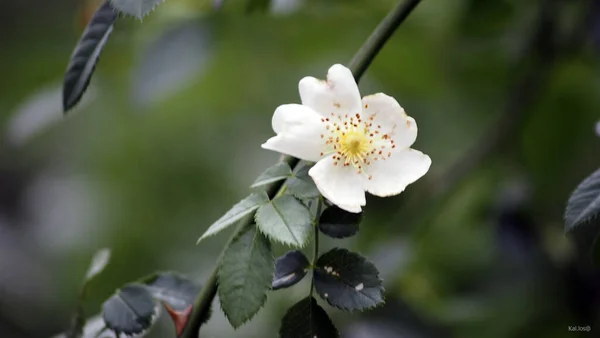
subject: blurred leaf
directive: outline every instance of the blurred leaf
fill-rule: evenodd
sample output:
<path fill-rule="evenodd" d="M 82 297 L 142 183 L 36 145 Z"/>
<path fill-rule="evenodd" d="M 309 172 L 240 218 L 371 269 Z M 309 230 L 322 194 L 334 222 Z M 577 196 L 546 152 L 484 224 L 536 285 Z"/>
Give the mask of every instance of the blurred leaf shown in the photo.
<path fill-rule="evenodd" d="M 282 320 L 282 325 L 279 332 L 279 338 L 313 338 L 317 337 L 330 338 L 340 337 L 340 335 L 327 314 L 317 303 L 313 297 L 307 297 L 299 302 L 289 309 Z"/>
<path fill-rule="evenodd" d="M 303 161 L 300 165 L 299 169 L 293 174 L 292 178 L 288 179 L 286 192 L 300 199 L 310 199 L 319 197 L 320 193 L 315 184 L 313 180 L 308 174 L 308 172 L 312 166 Z"/>
<path fill-rule="evenodd" d="M 92 259 L 91 264 L 86 274 L 86 282 L 90 281 L 93 278 L 103 271 L 109 261 L 111 256 L 111 251 L 107 247 L 96 252 Z"/>
<path fill-rule="evenodd" d="M 82 35 L 75 48 L 68 65 L 63 84 L 63 109 L 65 113 L 78 103 L 88 86 L 92 75 L 94 71 L 100 55 L 113 29 L 114 24 L 117 18 L 117 14 L 107 1 L 101 5 L 92 18 Z"/>
<path fill-rule="evenodd" d="M 177 22 L 166 30 L 161 30 L 158 37 L 152 40 L 141 54 L 141 58 L 132 72 L 133 82 L 132 91 L 133 101 L 142 106 L 149 106 L 166 100 L 191 87 L 198 78 L 205 74 L 212 50 L 211 37 L 211 27 L 207 21 L 186 20 Z M 165 6 L 161 11 L 167 10 L 169 6 Z M 188 13 L 193 10 L 185 9 Z"/>
<path fill-rule="evenodd" d="M 127 335 L 138 334 L 149 329 L 152 324 L 153 318 L 155 314 L 155 304 L 151 295 L 145 286 L 137 284 L 130 284 L 119 290 L 103 304 L 103 316 L 106 326 L 117 333 L 123 333 Z"/>
<path fill-rule="evenodd" d="M 193 282 L 186 278 L 177 274 L 170 272 L 158 275 L 155 280 L 152 281 L 147 284 L 147 288 L 151 295 L 156 299 L 165 302 L 172 308 L 178 311 L 187 309 L 194 301 L 200 290 Z"/>
<path fill-rule="evenodd" d="M 275 275 L 272 284 L 272 289 L 276 290 L 289 287 L 299 282 L 305 276 L 310 263 L 304 254 L 298 250 L 293 250 L 278 258 L 275 263 Z"/>
<path fill-rule="evenodd" d="M 362 310 L 374 307 L 384 303 L 382 282 L 379 278 L 379 273 L 376 267 L 370 262 L 358 254 L 350 252 L 345 249 L 335 248 L 319 257 L 314 272 L 314 282 L 315 288 L 319 295 L 331 305 L 339 308 L 343 310 Z"/>
<path fill-rule="evenodd" d="M 307 242 L 311 233 L 313 224 L 312 215 L 305 205 L 294 197 L 289 195 L 284 195 L 274 198 L 270 203 L 262 205 L 257 211 L 255 215 L 255 219 L 259 229 L 271 239 L 285 244 L 300 247 L 304 246 Z"/>
<path fill-rule="evenodd" d="M 5 135 L 8 142 L 14 145 L 20 146 L 33 139 L 58 122 L 62 122 L 64 117 L 62 100 L 63 86 L 62 82 L 60 82 L 41 87 L 29 95 L 9 114 L 10 118 L 6 126 L 6 130 Z M 86 91 L 86 95 L 78 104 L 77 109 L 84 109 L 92 100 L 96 92 L 91 85 Z"/>
<path fill-rule="evenodd" d="M 285 179 L 291 176 L 292 172 L 289 166 L 286 162 L 279 162 L 271 167 L 261 174 L 251 186 L 252 188 L 261 186 L 278 181 Z"/>
<path fill-rule="evenodd" d="M 71 327 L 66 335 L 69 338 L 80 337 L 83 335 L 85 323 L 85 315 L 83 305 L 87 295 L 87 291 L 89 283 L 92 279 L 104 270 L 110 259 L 110 249 L 105 248 L 96 252 L 93 257 L 85 277 L 80 293 L 78 301 L 77 310 L 73 317 Z"/>
<path fill-rule="evenodd" d="M 363 213 L 350 213 L 334 205 L 326 209 L 321 215 L 319 222 L 319 227 L 320 231 L 329 236 L 335 238 L 343 238 L 350 237 L 358 233 L 359 229 L 359 224 L 362 218 Z"/>
<path fill-rule="evenodd" d="M 209 227 L 209 229 L 198 239 L 197 244 L 204 239 L 217 233 L 254 211 L 269 201 L 268 195 L 264 192 L 252 194 L 236 204 L 223 216 Z"/>
<path fill-rule="evenodd" d="M 110 0 L 113 7 L 120 12 L 129 15 L 133 16 L 141 20 L 145 16 L 151 12 L 157 5 L 165 1 L 166 0 Z"/>
<path fill-rule="evenodd" d="M 274 265 L 270 242 L 257 230 L 255 224 L 246 227 L 229 245 L 225 251 L 218 272 L 218 293 L 223 311 L 233 327 L 237 328 L 249 320 L 260 310 L 267 298 L 267 293 L 270 289 L 273 277 Z"/>
<path fill-rule="evenodd" d="M 586 222 L 597 216 L 600 211 L 600 168 L 583 181 L 574 191 L 568 200 L 565 214 L 566 224 L 566 231 L 568 232 L 574 229 L 576 226 Z"/>
<path fill-rule="evenodd" d="M 266 11 L 268 10 L 270 6 L 271 0 L 247 0 L 246 9 L 247 12 L 262 11 Z"/>

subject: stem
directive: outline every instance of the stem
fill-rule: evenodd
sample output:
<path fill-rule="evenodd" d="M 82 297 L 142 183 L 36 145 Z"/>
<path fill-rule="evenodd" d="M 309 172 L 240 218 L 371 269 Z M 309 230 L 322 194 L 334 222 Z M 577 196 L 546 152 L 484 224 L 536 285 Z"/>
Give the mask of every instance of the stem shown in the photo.
<path fill-rule="evenodd" d="M 314 231 L 314 249 L 313 256 L 311 264 L 313 271 L 313 277 L 311 280 L 311 284 L 309 294 L 310 297 L 313 293 L 314 287 L 314 271 L 319 254 L 319 228 L 318 230 L 320 216 L 322 208 L 324 202 L 322 197 L 320 197 L 317 203 L 318 203 L 315 216 Z"/>
<path fill-rule="evenodd" d="M 349 64 L 349 68 L 352 72 L 357 83 L 358 82 L 373 60 L 398 27 L 408 16 L 421 0 L 409 0 L 407 1 L 400 1 L 396 7 L 387 15 L 363 45 Z M 194 302 L 193 311 L 184 331 L 181 336 L 183 338 L 198 338 L 200 328 L 210 310 L 213 301 L 217 292 L 218 279 L 217 277 L 218 269 L 223 253 L 221 253 L 215 267 L 205 285 Z M 272 198 L 282 189 L 285 181 L 271 183 L 266 190 L 269 197 Z M 284 156 L 283 160 L 293 169 L 299 163 L 299 159 L 289 156 Z M 228 243 L 237 235 L 241 228 L 249 223 L 242 222 L 239 227 L 231 236 Z M 318 233 L 315 237 L 315 250 L 318 250 Z M 250 217 L 248 222 L 253 222 Z M 316 259 L 316 254 L 312 261 Z"/>
<path fill-rule="evenodd" d="M 401 0 L 396 7 L 385 17 L 352 59 L 349 66 L 357 82 L 358 82 L 373 60 L 399 26 L 408 16 L 420 2 L 422 0 L 409 0 L 405 2 Z"/>

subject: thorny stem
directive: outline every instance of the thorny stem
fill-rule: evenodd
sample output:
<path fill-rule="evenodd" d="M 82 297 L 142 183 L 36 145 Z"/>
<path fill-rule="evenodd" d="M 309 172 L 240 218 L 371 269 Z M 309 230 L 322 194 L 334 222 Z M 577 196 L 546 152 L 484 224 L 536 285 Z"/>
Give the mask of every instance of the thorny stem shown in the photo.
<path fill-rule="evenodd" d="M 398 5 L 386 16 L 370 36 L 357 53 L 349 64 L 349 68 L 352 72 L 357 83 L 360 79 L 378 53 L 400 25 L 414 9 L 421 0 L 409 0 L 407 1 L 399 1 Z M 188 323 L 184 331 L 181 336 L 183 338 L 199 338 L 199 331 L 202 324 L 210 311 L 211 306 L 217 292 L 218 280 L 217 276 L 218 270 L 223 253 L 221 253 L 216 265 L 197 298 L 194 303 L 193 310 Z M 268 197 L 273 198 L 282 188 L 285 182 L 274 182 L 268 186 L 267 191 Z M 282 161 L 286 162 L 291 168 L 295 168 L 299 161 L 299 159 L 289 156 L 285 156 Z M 239 231 L 250 223 L 242 223 L 238 229 L 233 233 L 229 241 L 236 237 Z M 315 247 L 318 251 L 318 238 L 316 235 L 315 240 Z M 248 222 L 253 221 L 250 217 Z"/>

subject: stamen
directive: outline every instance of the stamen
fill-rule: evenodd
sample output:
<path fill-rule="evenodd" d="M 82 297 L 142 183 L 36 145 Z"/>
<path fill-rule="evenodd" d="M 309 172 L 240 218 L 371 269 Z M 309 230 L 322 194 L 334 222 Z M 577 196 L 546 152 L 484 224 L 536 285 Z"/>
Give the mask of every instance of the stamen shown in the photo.
<path fill-rule="evenodd" d="M 393 155 L 391 151 L 387 151 L 395 148 L 395 143 L 391 136 L 394 134 L 385 133 L 379 137 L 381 125 L 376 125 L 375 130 L 372 130 L 375 115 L 367 116 L 363 119 L 360 113 L 348 114 L 340 115 L 332 113 L 331 118 L 327 117 L 320 119 L 330 134 L 327 138 L 324 134 L 320 134 L 321 139 L 325 140 L 325 144 L 328 150 L 320 153 L 321 158 L 322 157 L 333 153 L 333 162 L 334 166 L 341 164 L 345 167 L 350 166 L 354 167 L 359 174 L 365 174 L 369 179 L 373 179 L 371 175 L 366 174 L 365 170 L 368 170 L 368 166 L 374 161 L 381 160 L 385 160 Z"/>

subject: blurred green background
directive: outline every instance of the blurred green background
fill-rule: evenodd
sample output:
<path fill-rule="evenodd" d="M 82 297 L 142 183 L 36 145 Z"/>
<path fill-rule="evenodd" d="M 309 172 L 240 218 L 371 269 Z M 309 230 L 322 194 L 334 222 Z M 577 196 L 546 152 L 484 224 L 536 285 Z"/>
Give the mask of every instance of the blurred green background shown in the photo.
<path fill-rule="evenodd" d="M 278 154 L 262 150 L 259 145 L 272 135 L 271 116 L 277 105 L 299 101 L 297 82 L 306 74 L 323 78 L 330 64 L 347 63 L 393 5 L 393 0 L 278 0 L 265 9 L 248 11 L 246 0 L 224 0 L 218 10 L 213 0 L 169 0 L 141 22 L 134 19 L 120 19 L 102 55 L 90 87 L 79 107 L 63 118 L 61 108 L 61 82 L 72 51 L 98 1 L 0 1 L 0 125 L 3 137 L 0 152 L 0 338 L 48 337 L 66 329 L 76 305 L 78 289 L 94 251 L 104 247 L 112 248 L 112 262 L 92 284 L 85 310 L 91 317 L 115 289 L 155 270 L 179 270 L 201 283 L 207 278 L 228 235 L 222 234 L 196 247 L 196 238 L 234 203 L 246 196 L 255 177 L 278 159 Z M 424 337 L 573 337 L 567 326 L 592 326 L 590 337 L 599 331 L 600 277 L 590 264 L 589 249 L 564 236 L 562 215 L 568 195 L 581 180 L 598 167 L 600 141 L 594 130 L 600 107 L 596 13 L 587 8 L 591 1 L 459 0 L 453 1 L 424 0 L 379 54 L 359 85 L 363 95 L 382 91 L 395 97 L 420 126 L 415 148 L 429 154 L 434 162 L 426 178 L 410 186 L 404 194 L 388 199 L 369 198 L 359 236 L 348 240 L 325 240 L 322 250 L 340 245 L 362 253 L 378 265 L 386 288 L 387 306 L 365 313 L 345 313 L 326 307 L 344 338 Z M 213 316 L 203 331 L 203 337 L 275 337 L 284 311 L 307 293 L 306 281 L 292 288 L 271 293 L 264 310 L 248 324 L 234 332 L 215 302 Z M 545 50 L 537 58 L 527 49 L 542 7 L 560 3 L 556 16 L 559 38 L 571 41 L 566 33 L 587 19 L 582 42 L 559 47 L 562 56 L 544 66 Z M 502 137 L 503 146 L 495 148 L 444 194 L 437 189 L 448 168 L 495 132 Z M 539 67 L 546 72 L 526 108 L 508 126 L 497 122 L 499 117 L 512 111 L 506 104 L 522 91 L 514 88 L 524 74 Z M 163 316 L 152 332 L 152 337 L 172 337 L 172 324 Z M 276 246 L 277 255 L 287 248 Z"/>

